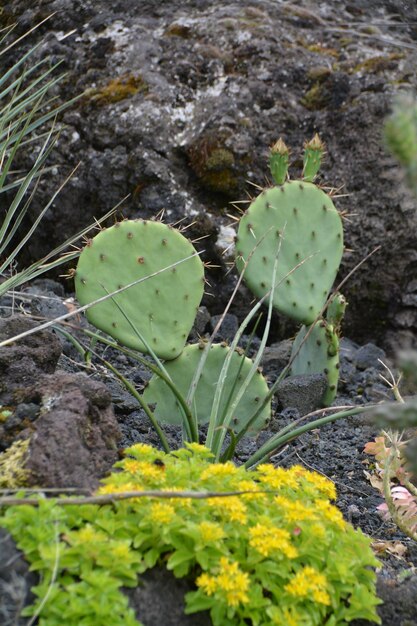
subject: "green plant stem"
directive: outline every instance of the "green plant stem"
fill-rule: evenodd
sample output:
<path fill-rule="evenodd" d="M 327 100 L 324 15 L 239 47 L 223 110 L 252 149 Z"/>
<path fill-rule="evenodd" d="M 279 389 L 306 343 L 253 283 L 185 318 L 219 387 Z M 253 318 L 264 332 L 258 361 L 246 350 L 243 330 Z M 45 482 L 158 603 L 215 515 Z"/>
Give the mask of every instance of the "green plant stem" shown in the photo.
<path fill-rule="evenodd" d="M 339 411 L 334 414 L 316 420 L 298 428 L 291 430 L 283 435 L 279 433 L 266 442 L 261 448 L 248 459 L 244 465 L 246 469 L 251 469 L 255 467 L 259 464 L 267 461 L 271 455 L 288 442 L 300 436 L 305 433 L 325 425 L 343 418 L 363 413 L 375 407 L 375 405 L 370 405 L 363 407 L 358 407 L 345 411 Z"/>

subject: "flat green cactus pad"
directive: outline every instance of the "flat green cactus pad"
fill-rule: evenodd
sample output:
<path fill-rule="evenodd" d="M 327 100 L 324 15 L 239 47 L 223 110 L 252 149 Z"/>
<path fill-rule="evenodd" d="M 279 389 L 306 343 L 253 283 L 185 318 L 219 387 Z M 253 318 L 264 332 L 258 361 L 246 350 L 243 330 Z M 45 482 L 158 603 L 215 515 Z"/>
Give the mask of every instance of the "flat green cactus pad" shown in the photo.
<path fill-rule="evenodd" d="M 330 406 L 336 395 L 339 376 L 339 339 L 332 325 L 323 320 L 319 320 L 313 327 L 306 340 L 305 338 L 311 327 L 303 326 L 297 335 L 293 344 L 292 352 L 291 356 L 298 352 L 291 366 L 291 375 L 324 373 L 327 378 L 328 387 L 323 399 L 323 406 Z"/>
<path fill-rule="evenodd" d="M 211 347 L 201 376 L 196 389 L 193 408 L 196 412 L 199 424 L 203 424 L 208 422 L 212 408 L 214 396 L 223 364 L 230 348 L 223 344 L 215 344 Z M 146 402 L 151 404 L 156 403 L 155 416 L 162 423 L 178 424 L 182 422 L 181 412 L 177 400 L 164 382 L 158 376 L 154 375 L 149 382 L 143 395 Z M 178 358 L 165 364 L 166 370 L 179 390 L 186 396 L 202 354 L 202 347 L 197 343 L 186 347 Z M 257 371 L 254 375 L 243 397 L 237 406 L 235 414 L 230 425 L 235 431 L 239 431 L 249 420 L 259 407 L 269 391 L 265 378 Z M 220 412 L 221 416 L 230 396 L 235 397 L 249 372 L 253 364 L 251 360 L 235 351 L 231 360 L 220 405 Z M 269 401 L 249 431 L 254 432 L 260 430 L 269 418 L 271 409 Z"/>
<path fill-rule="evenodd" d="M 236 245 L 236 264 L 241 273 L 247 260 L 244 278 L 249 287 L 257 297 L 263 297 L 271 288 L 273 269 L 278 247 L 281 240 L 278 264 L 277 281 L 273 303 L 277 310 L 304 324 L 311 324 L 319 314 L 336 277 L 343 251 L 343 232 L 341 219 L 329 196 L 314 184 L 302 181 L 292 181 L 263 191 L 251 204 L 240 222 Z M 306 260 L 294 270 L 305 258 Z"/>
<path fill-rule="evenodd" d="M 114 296 L 114 301 L 109 299 L 88 309 L 87 316 L 90 322 L 126 346 L 147 353 L 147 349 L 132 327 L 136 328 L 159 357 L 163 359 L 173 359 L 181 353 L 193 323 L 204 289 L 204 268 L 199 256 L 194 256 Z M 76 294 L 81 305 L 87 304 L 130 283 L 164 269 L 196 253 L 194 247 L 180 232 L 160 222 L 137 220 L 126 220 L 102 231 L 88 243 L 80 255 L 75 277 Z"/>

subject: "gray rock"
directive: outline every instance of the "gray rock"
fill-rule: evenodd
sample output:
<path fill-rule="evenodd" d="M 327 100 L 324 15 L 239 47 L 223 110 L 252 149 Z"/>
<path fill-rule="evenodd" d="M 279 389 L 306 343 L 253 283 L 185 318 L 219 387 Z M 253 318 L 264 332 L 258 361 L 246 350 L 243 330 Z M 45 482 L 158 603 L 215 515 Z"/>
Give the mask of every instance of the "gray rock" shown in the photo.
<path fill-rule="evenodd" d="M 194 588 L 186 578 L 178 579 L 170 572 L 163 568 L 156 568 L 145 572 L 141 577 L 140 585 L 133 589 L 125 587 L 124 591 L 129 598 L 132 607 L 138 620 L 147 626 L 211 626 L 212 622 L 207 611 L 201 612 L 191 615 L 184 615 L 184 595 Z"/>
<path fill-rule="evenodd" d="M 216 340 L 218 341 L 222 340 L 231 343 L 236 335 L 239 327 L 239 323 L 238 318 L 234 315 L 230 314 L 226 314 L 223 321 L 221 326 L 217 334 Z M 211 317 L 210 323 L 211 331 L 214 330 L 222 315 L 215 315 Z"/>
<path fill-rule="evenodd" d="M 267 375 L 272 373 L 276 374 L 281 372 L 285 368 L 289 361 L 291 354 L 292 344 L 292 340 L 285 340 L 275 343 L 268 347 L 266 347 L 263 354 L 261 363 L 264 375 Z"/>
<path fill-rule="evenodd" d="M 368 368 L 373 367 L 377 369 L 383 369 L 383 365 L 378 361 L 381 360 L 385 362 L 386 358 L 385 352 L 372 343 L 367 343 L 358 350 L 355 355 L 354 360 L 356 367 L 361 370 L 365 370 Z"/>
<path fill-rule="evenodd" d="M 305 415 L 315 410 L 320 406 L 327 387 L 327 380 L 325 374 L 308 374 L 289 377 L 283 380 L 278 387 L 276 394 L 278 401 L 279 407 L 283 409 L 291 407 L 297 409 L 301 416 Z"/>
<path fill-rule="evenodd" d="M 50 331 L 39 331 L 11 344 L 0 348 L 0 404 L 7 405 L 11 403 L 15 392 L 19 389 L 31 384 L 34 378 L 41 373 L 50 373 L 54 371 L 62 350 L 61 343 L 57 337 Z M 35 328 L 37 324 L 27 317 L 19 316 L 0 319 L 0 341 L 11 338 L 21 333 Z"/>

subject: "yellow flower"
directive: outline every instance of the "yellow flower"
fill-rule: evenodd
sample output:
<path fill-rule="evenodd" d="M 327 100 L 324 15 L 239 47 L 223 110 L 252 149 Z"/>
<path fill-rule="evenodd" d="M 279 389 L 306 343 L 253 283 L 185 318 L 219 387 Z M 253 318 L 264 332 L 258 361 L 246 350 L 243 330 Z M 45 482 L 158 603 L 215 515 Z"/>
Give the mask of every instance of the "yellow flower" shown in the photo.
<path fill-rule="evenodd" d="M 314 590 L 313 593 L 313 599 L 318 603 L 319 603 L 326 605 L 330 605 L 331 604 L 329 595 L 326 591 L 318 590 Z"/>
<path fill-rule="evenodd" d="M 230 606 L 236 606 L 240 603 L 248 602 L 249 599 L 247 594 L 248 588 L 249 590 L 250 579 L 248 574 L 240 570 L 237 562 L 231 562 L 225 557 L 221 557 L 220 562 L 220 572 L 216 579 L 218 589 L 222 591 L 225 596 L 227 604 Z"/>
<path fill-rule="evenodd" d="M 232 521 L 239 522 L 243 524 L 246 523 L 247 517 L 246 513 L 247 511 L 247 507 L 238 496 L 231 496 L 229 497 L 218 497 L 210 498 L 208 501 L 209 507 L 217 507 L 217 512 L 223 517 Z"/>
<path fill-rule="evenodd" d="M 143 487 L 132 482 L 128 482 L 121 484 L 115 484 L 109 483 L 100 487 L 97 491 L 97 495 L 101 495 L 122 493 L 138 491 L 143 491 Z"/>
<path fill-rule="evenodd" d="M 323 516 L 327 520 L 333 523 L 338 526 L 342 529 L 346 528 L 347 524 L 343 518 L 342 513 L 334 506 L 325 500 L 317 500 L 315 503 L 315 507 Z"/>
<path fill-rule="evenodd" d="M 213 454 L 205 445 L 194 442 L 186 442 L 186 447 L 191 451 L 197 455 L 201 454 L 205 457 L 211 456 L 215 456 Z"/>
<path fill-rule="evenodd" d="M 140 461 L 132 459 L 126 459 L 124 462 L 124 468 L 131 474 L 135 474 L 137 478 L 141 479 L 145 482 L 148 481 L 160 483 L 165 481 L 165 475 L 164 468 L 148 461 Z"/>
<path fill-rule="evenodd" d="M 325 529 L 322 524 L 317 523 L 310 525 L 308 532 L 311 535 L 319 539 L 323 539 L 325 537 L 326 533 Z"/>
<path fill-rule="evenodd" d="M 278 490 L 285 486 L 296 490 L 299 485 L 297 478 L 293 472 L 280 467 L 276 468 L 269 464 L 263 464 L 258 466 L 257 470 L 260 475 L 260 481 L 265 485 L 272 490 Z"/>
<path fill-rule="evenodd" d="M 249 544 L 262 555 L 266 557 L 270 555 L 273 552 L 279 551 L 288 558 L 296 558 L 298 555 L 297 549 L 291 544 L 291 537 L 288 531 L 272 526 L 263 525 L 258 523 L 256 526 L 250 528 L 249 531 L 250 539 Z"/>
<path fill-rule="evenodd" d="M 217 478 L 226 478 L 230 476 L 234 476 L 238 472 L 238 468 L 231 462 L 226 462 L 228 463 L 220 464 L 221 463 L 209 465 L 201 474 L 200 479 L 204 480 L 216 477 Z"/>
<path fill-rule="evenodd" d="M 202 521 L 198 526 L 201 535 L 202 541 L 206 544 L 215 542 L 225 537 L 225 533 L 223 529 L 219 524 L 207 521 Z"/>
<path fill-rule="evenodd" d="M 301 502 L 297 500 L 293 501 L 285 498 L 281 496 L 275 496 L 274 501 L 282 510 L 283 515 L 286 521 L 291 522 L 299 522 L 305 519 L 314 519 L 316 517 L 312 508 L 306 506 Z"/>
<path fill-rule="evenodd" d="M 298 572 L 289 583 L 286 584 L 284 588 L 291 595 L 298 597 L 305 598 L 311 595 L 315 601 L 326 605 L 330 604 L 330 599 L 326 590 L 327 584 L 327 580 L 325 576 L 310 566 L 306 566 Z"/>
<path fill-rule="evenodd" d="M 209 597 L 215 593 L 227 603 L 229 607 L 234 607 L 241 603 L 249 602 L 247 592 L 249 588 L 250 580 L 249 575 L 241 570 L 237 562 L 231 562 L 227 557 L 221 557 L 219 564 L 220 565 L 218 574 L 214 576 L 204 573 L 197 578 L 196 583 Z"/>
<path fill-rule="evenodd" d="M 239 497 L 249 500 L 258 498 L 262 499 L 266 497 L 266 493 L 256 493 L 260 491 L 259 486 L 251 480 L 240 480 L 236 485 L 236 489 L 240 491 L 250 491 L 254 493 L 241 494 L 243 495 Z"/>
<path fill-rule="evenodd" d="M 322 495 L 327 497 L 331 500 L 336 499 L 337 495 L 336 489 L 334 483 L 325 477 L 320 474 L 316 472 L 307 472 L 304 474 L 304 478 L 315 487 Z"/>
<path fill-rule="evenodd" d="M 167 524 L 172 520 L 175 515 L 175 509 L 169 504 L 168 504 L 158 502 L 151 505 L 150 510 L 150 516 L 151 520 L 158 523 Z"/>
<path fill-rule="evenodd" d="M 206 595 L 210 596 L 214 594 L 217 589 L 217 582 L 215 577 L 211 576 L 206 573 L 202 573 L 196 580 L 196 585 L 202 589 Z"/>
<path fill-rule="evenodd" d="M 120 542 L 111 546 L 110 549 L 111 554 L 119 561 L 125 561 L 130 557 L 131 553 L 129 542 L 120 543 Z"/>
<path fill-rule="evenodd" d="M 164 453 L 157 450 L 150 445 L 141 443 L 137 443 L 126 449 L 125 453 L 129 455 L 130 454 L 136 458 L 143 457 L 151 458 L 152 460 L 156 456 L 164 456 Z"/>
<path fill-rule="evenodd" d="M 107 535 L 104 533 L 93 528 L 90 524 L 86 524 L 83 528 L 71 534 L 72 539 L 71 543 L 84 544 L 90 545 L 95 542 L 102 541 L 107 539 Z"/>

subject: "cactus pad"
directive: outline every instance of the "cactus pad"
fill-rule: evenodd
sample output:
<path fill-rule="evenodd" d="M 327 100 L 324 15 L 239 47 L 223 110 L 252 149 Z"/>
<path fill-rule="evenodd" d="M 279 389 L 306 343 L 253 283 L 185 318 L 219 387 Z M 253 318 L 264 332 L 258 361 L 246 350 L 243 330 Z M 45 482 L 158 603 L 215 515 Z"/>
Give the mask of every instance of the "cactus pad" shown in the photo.
<path fill-rule="evenodd" d="M 196 413 L 199 424 L 203 424 L 208 422 L 220 373 L 226 357 L 230 349 L 224 344 L 215 344 L 211 347 L 195 392 L 193 409 Z M 162 423 L 180 424 L 182 420 L 181 412 L 177 400 L 162 379 L 154 374 L 145 390 L 143 397 L 147 403 L 156 403 L 155 416 Z M 202 353 L 203 346 L 199 344 L 194 344 L 186 346 L 178 358 L 165 364 L 165 368 L 180 391 L 186 396 Z M 244 395 L 236 408 L 236 413 L 233 417 L 230 425 L 234 431 L 238 431 L 244 426 L 259 407 L 269 391 L 265 378 L 256 371 Z M 233 400 L 253 365 L 252 361 L 235 350 L 231 360 L 220 405 L 220 415 L 223 411 L 230 394 Z M 249 432 L 259 431 L 270 417 L 270 401 L 257 418 Z"/>
<path fill-rule="evenodd" d="M 199 256 L 194 256 L 126 290 L 103 302 L 93 306 L 87 310 L 87 317 L 92 324 L 110 335 L 126 346 L 146 353 L 147 349 L 133 329 L 130 321 L 160 358 L 173 359 L 182 352 L 204 291 L 204 268 Z M 195 248 L 180 232 L 160 222 L 136 220 L 126 220 L 102 231 L 90 241 L 81 253 L 75 275 L 76 295 L 82 306 L 135 281 L 148 276 L 195 254 Z"/>
<path fill-rule="evenodd" d="M 293 343 L 292 356 L 298 352 L 291 366 L 291 375 L 324 373 L 327 377 L 328 387 L 323 399 L 323 406 L 329 406 L 336 396 L 339 373 L 339 338 L 332 325 L 321 319 L 313 327 L 305 342 L 304 340 L 311 327 L 302 326 Z"/>
<path fill-rule="evenodd" d="M 329 196 L 312 183 L 301 181 L 292 181 L 263 191 L 251 204 L 240 222 L 236 245 L 236 264 L 241 273 L 247 260 L 248 261 L 244 276 L 246 282 L 256 297 L 263 297 L 271 288 L 273 268 L 280 240 L 281 244 L 278 263 L 277 282 L 273 304 L 277 310 L 304 324 L 311 324 L 319 314 L 336 277 L 343 251 L 343 232 L 341 219 Z M 305 258 L 306 260 L 294 270 Z"/>

